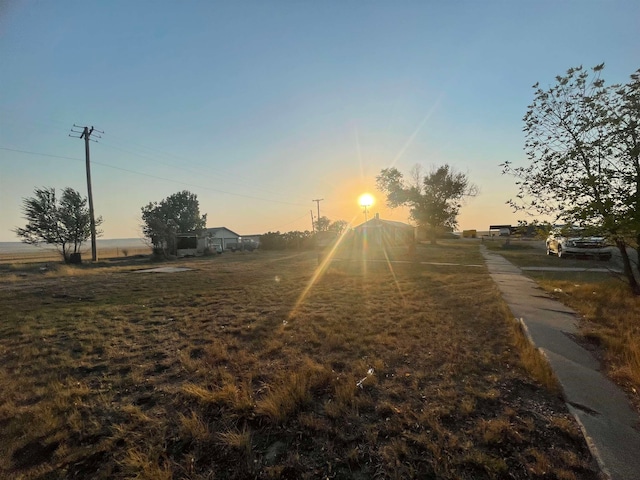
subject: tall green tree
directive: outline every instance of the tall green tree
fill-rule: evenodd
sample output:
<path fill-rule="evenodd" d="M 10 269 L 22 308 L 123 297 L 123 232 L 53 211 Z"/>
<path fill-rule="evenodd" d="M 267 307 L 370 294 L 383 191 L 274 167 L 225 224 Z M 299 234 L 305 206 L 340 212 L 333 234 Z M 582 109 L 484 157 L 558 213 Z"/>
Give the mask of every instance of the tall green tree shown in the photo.
<path fill-rule="evenodd" d="M 570 68 L 565 75 L 556 76 L 556 83 L 548 88 L 542 88 L 537 82 L 534 86 L 534 99 L 524 116 L 525 150 L 529 163 L 523 166 L 514 166 L 512 162 L 503 163 L 503 173 L 516 176 L 517 196 L 507 202 L 517 211 L 524 210 L 537 214 L 554 215 L 555 221 L 583 227 L 588 230 L 606 235 L 616 244 L 622 256 L 625 274 L 631 289 L 635 294 L 640 295 L 640 286 L 634 274 L 634 267 L 627 250 L 628 245 L 638 247 L 640 240 L 640 70 L 634 72 L 628 84 L 607 86 L 602 78 L 604 63 L 589 70 L 582 67 Z"/>
<path fill-rule="evenodd" d="M 206 228 L 206 214 L 200 216 L 198 196 L 186 190 L 174 194 L 158 202 L 152 202 L 142 208 L 142 228 L 144 236 L 149 239 L 157 253 L 161 252 L 165 255 L 176 253 L 177 233 L 198 233 Z"/>
<path fill-rule="evenodd" d="M 478 187 L 470 181 L 467 175 L 456 171 L 451 165 L 446 164 L 441 166 L 432 168 L 427 174 L 423 175 L 420 166 L 415 166 L 411 173 L 409 181 L 405 180 L 403 174 L 394 167 L 383 169 L 376 178 L 377 188 L 387 195 L 387 205 L 392 208 L 406 206 L 410 208 L 410 217 L 427 230 L 432 243 L 436 243 L 438 231 L 454 229 L 457 225 L 457 218 L 462 203 L 465 198 L 477 195 Z"/>
<path fill-rule="evenodd" d="M 56 246 L 66 263 L 70 263 L 71 255 L 80 253 L 81 246 L 91 235 L 90 214 L 87 204 L 87 199 L 82 197 L 78 192 L 68 187 L 62 190 L 62 194 L 59 201 L 56 197 L 56 192 L 54 188 L 35 188 L 35 196 L 23 199 L 23 214 L 28 223 L 24 228 L 17 228 L 13 231 L 20 237 L 22 242 L 34 245 L 46 244 Z M 96 226 L 102 225 L 103 219 L 99 216 L 96 220 Z"/>
<path fill-rule="evenodd" d="M 613 112 L 613 135 L 608 138 L 611 149 L 618 159 L 617 165 L 621 170 L 621 176 L 620 189 L 616 192 L 621 196 L 622 214 L 619 220 L 621 231 L 625 232 L 627 238 L 633 237 L 632 245 L 640 248 L 640 68 L 630 76 L 631 80 L 625 85 L 613 87 L 614 97 L 611 103 Z"/>

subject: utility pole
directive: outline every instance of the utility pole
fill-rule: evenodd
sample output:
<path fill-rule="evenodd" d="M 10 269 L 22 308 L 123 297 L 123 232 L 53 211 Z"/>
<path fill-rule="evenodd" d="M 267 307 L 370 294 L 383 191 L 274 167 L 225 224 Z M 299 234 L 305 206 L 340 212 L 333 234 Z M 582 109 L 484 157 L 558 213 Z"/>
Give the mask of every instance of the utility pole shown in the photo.
<path fill-rule="evenodd" d="M 368 209 L 369 205 L 362 205 L 364 210 L 365 219 L 365 223 L 369 222 L 368 221 Z"/>
<path fill-rule="evenodd" d="M 86 171 L 90 217 L 91 238 L 92 252 L 92 261 L 97 262 L 96 233 L 96 229 L 92 193 L 90 166 L 90 154 L 89 141 L 98 142 L 90 138 L 94 132 L 105 133 L 100 131 L 95 130 L 93 126 L 89 127 L 82 127 L 74 124 L 73 127 L 78 128 L 83 128 L 82 132 L 71 129 L 72 133 L 81 134 L 78 136 L 69 134 L 70 137 L 84 139 L 85 143 Z M 94 134 L 95 137 L 101 138 L 100 135 Z"/>
<path fill-rule="evenodd" d="M 315 233 L 315 224 L 313 218 L 313 212 L 314 211 L 310 210 L 311 219 L 312 227 L 312 232 Z"/>
<path fill-rule="evenodd" d="M 325 199 L 315 199 L 311 201 L 317 203 L 317 221 L 321 220 L 320 219 L 320 206 L 319 208 L 320 201 L 322 201 Z"/>

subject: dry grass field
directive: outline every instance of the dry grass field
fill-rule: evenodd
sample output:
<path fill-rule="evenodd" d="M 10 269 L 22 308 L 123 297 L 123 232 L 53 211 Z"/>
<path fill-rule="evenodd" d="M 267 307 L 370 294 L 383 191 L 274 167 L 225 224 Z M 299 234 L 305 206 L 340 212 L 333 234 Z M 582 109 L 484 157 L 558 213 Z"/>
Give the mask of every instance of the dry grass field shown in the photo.
<path fill-rule="evenodd" d="M 36 266 L 0 266 L 0 477 L 23 479 L 137 478 L 142 479 L 375 479 L 526 479 L 597 479 L 597 470 L 579 430 L 566 410 L 546 365 L 523 339 L 483 266 L 477 244 L 453 242 L 420 247 L 411 256 L 404 250 L 368 253 L 373 262 L 362 263 L 362 250 L 337 252 L 338 261 L 318 272 L 315 253 L 238 253 L 169 263 L 192 269 L 176 273 L 135 273 L 154 264 L 117 263 L 41 269 Z M 463 265 L 432 265 L 419 262 L 457 263 Z"/>

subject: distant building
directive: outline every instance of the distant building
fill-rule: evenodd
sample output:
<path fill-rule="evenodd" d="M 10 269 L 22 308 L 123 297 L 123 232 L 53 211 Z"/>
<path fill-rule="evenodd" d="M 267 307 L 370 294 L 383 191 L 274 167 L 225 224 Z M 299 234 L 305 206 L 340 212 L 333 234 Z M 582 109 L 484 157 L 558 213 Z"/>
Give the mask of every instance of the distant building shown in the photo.
<path fill-rule="evenodd" d="M 367 241 L 370 245 L 390 245 L 394 246 L 409 245 L 415 241 L 415 227 L 405 223 L 401 222 L 380 219 L 377 213 L 374 217 L 366 222 L 354 227 L 355 234 L 362 237 L 366 237 Z"/>
<path fill-rule="evenodd" d="M 252 234 L 250 235 L 242 235 L 241 240 L 243 245 L 253 245 L 254 248 L 258 248 L 260 245 L 260 239 L 262 235 L 258 234 Z"/>
<path fill-rule="evenodd" d="M 509 236 L 515 233 L 516 227 L 512 227 L 511 225 L 491 225 L 489 231 L 490 229 L 490 235 L 493 236 L 497 233 L 500 236 Z"/>
<path fill-rule="evenodd" d="M 233 251 L 240 248 L 241 240 L 240 242 L 241 236 L 238 234 L 225 227 L 215 227 L 211 228 L 207 228 L 203 231 L 203 235 L 211 238 L 212 245 L 219 246 L 222 251 L 229 250 Z"/>
<path fill-rule="evenodd" d="M 206 249 L 210 247 L 210 239 L 205 236 L 192 233 L 181 233 L 176 235 L 176 256 L 181 257 L 196 256 L 203 255 Z"/>

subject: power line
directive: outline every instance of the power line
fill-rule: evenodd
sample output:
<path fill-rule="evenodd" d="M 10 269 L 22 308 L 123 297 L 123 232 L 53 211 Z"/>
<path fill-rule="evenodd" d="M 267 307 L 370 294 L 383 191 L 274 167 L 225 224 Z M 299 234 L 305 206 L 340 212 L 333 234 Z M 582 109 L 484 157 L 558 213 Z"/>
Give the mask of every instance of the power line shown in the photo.
<path fill-rule="evenodd" d="M 17 149 L 5 147 L 0 147 L 1 150 L 9 151 L 26 154 L 36 155 L 46 157 L 64 159 L 78 161 L 84 161 L 84 159 L 72 157 L 48 154 Z M 98 161 L 93 163 L 99 163 Z M 116 168 L 118 167 L 113 167 Z"/>
<path fill-rule="evenodd" d="M 217 180 L 221 180 L 226 183 L 231 183 L 270 195 L 283 196 L 282 191 L 274 192 L 256 185 L 252 182 L 243 181 L 239 181 L 235 175 L 217 167 L 213 172 L 205 170 L 194 171 L 194 168 L 201 167 L 208 170 L 209 166 L 199 162 L 194 162 L 193 159 L 182 156 L 166 151 L 132 142 L 110 132 L 108 143 L 101 139 L 100 143 L 108 147 L 145 158 L 157 163 L 178 169 L 183 172 L 190 171 L 199 177 L 208 176 L 213 179 Z M 62 127 L 64 124 L 53 119 L 45 121 L 38 121 L 31 119 L 29 123 L 40 126 L 40 129 L 47 131 L 43 127 L 53 127 L 57 130 L 63 131 L 67 131 L 67 127 Z M 135 149 L 146 150 L 153 153 L 144 153 L 133 151 L 114 145 L 114 139 L 118 143 L 131 146 Z M 157 159 L 157 154 L 180 161 L 180 165 L 167 162 L 162 162 Z M 133 172 L 143 175 L 146 175 L 152 178 L 163 178 L 137 172 Z M 277 203 L 289 204 L 293 205 L 293 203 L 268 200 Z M 261 199 L 262 198 L 246 195 L 240 195 L 249 198 Z M 119 168 L 117 167 L 101 164 L 110 168 Z M 191 164 L 192 168 L 185 167 L 185 164 Z M 233 195 L 239 195 L 229 192 L 223 192 Z M 170 179 L 163 179 L 169 181 L 175 181 Z M 189 183 L 177 182 L 187 185 Z M 126 169 L 121 169 L 124 171 L 131 171 Z M 302 204 L 296 204 L 296 206 L 302 206 Z M 74 133 L 80 134 L 83 132 L 75 132 Z M 99 162 L 93 162 L 95 165 Z M 94 141 L 92 137 L 90 140 Z"/>
<path fill-rule="evenodd" d="M 229 183 L 233 183 L 240 186 L 250 188 L 254 190 L 258 190 L 268 194 L 277 195 L 282 194 L 263 189 L 265 188 L 256 187 L 249 183 L 245 182 L 241 182 L 234 179 L 230 180 L 224 178 L 224 176 L 231 177 L 232 175 L 224 172 L 220 175 L 220 170 L 217 168 L 213 175 L 208 171 L 197 170 L 184 166 L 158 160 L 157 158 L 146 154 L 125 149 L 103 141 L 102 140 L 101 144 L 120 151 L 145 158 L 157 164 L 164 165 L 169 167 L 178 169 L 183 172 L 186 171 L 197 175 L 200 177 L 204 176 Z M 167 156 L 171 156 L 171 154 L 163 154 Z"/>
<path fill-rule="evenodd" d="M 104 167 L 165 181 L 199 189 L 228 195 L 274 203 L 300 207 L 304 206 L 303 204 L 270 199 L 261 197 L 227 191 L 184 182 L 155 175 L 141 172 L 125 168 L 107 164 L 102 162 L 93 161 L 93 165 L 99 165 Z M 18 153 L 76 161 L 86 161 L 79 158 L 64 156 L 43 153 L 5 147 L 0 146 L 0 150 L 10 151 Z"/>
<path fill-rule="evenodd" d="M 161 164 L 184 171 L 190 171 L 200 178 L 206 176 L 215 179 L 260 191 L 273 195 L 283 195 L 281 190 L 277 193 L 255 185 L 250 182 L 238 181 L 235 175 L 216 167 L 214 171 L 206 170 L 210 167 L 200 162 L 194 162 L 193 159 L 166 151 L 129 141 L 115 135 L 111 131 L 108 142 L 101 139 L 100 143 L 111 148 L 147 159 L 156 164 Z M 245 194 L 208 187 L 161 176 L 142 172 L 101 162 L 93 161 L 94 165 L 98 165 L 120 171 L 199 189 L 232 196 L 257 200 L 270 203 L 302 207 L 302 203 L 274 199 L 253 195 Z M 79 158 L 5 147 L 0 147 L 1 150 L 24 154 L 76 161 L 84 161 Z M 31 121 L 41 127 L 53 127 L 58 131 L 64 131 L 63 123 L 50 119 L 46 122 L 38 121 Z M 180 165 L 159 160 L 157 155 L 169 158 L 176 159 L 184 163 Z M 185 167 L 185 163 L 189 163 L 202 166 L 205 170 L 194 171 L 194 168 Z M 80 139 L 84 131 L 83 127 L 74 124 L 74 128 L 78 128 L 83 130 L 72 130 Z M 89 141 L 98 142 L 93 137 L 102 138 L 96 134 L 97 130 L 94 129 L 88 137 Z M 128 150 L 117 145 L 118 143 L 124 145 L 131 145 L 136 151 Z M 312 229 L 313 227 L 313 214 L 312 216 Z"/>
<path fill-rule="evenodd" d="M 197 167 L 206 168 L 210 167 L 200 162 L 195 162 L 191 159 L 188 159 L 172 153 L 130 142 L 124 142 L 124 145 L 128 143 L 138 148 L 152 152 L 156 155 L 159 154 L 166 157 L 170 157 L 183 163 L 183 164 L 187 162 L 192 163 Z M 219 168 L 216 168 L 215 174 L 232 178 L 233 179 L 234 175 Z M 145 153 L 129 152 L 146 158 L 150 158 L 155 161 L 157 161 L 155 156 L 151 157 Z M 172 163 L 158 162 L 165 165 L 183 169 L 183 165 L 178 166 Z M 256 188 L 252 184 L 250 188 Z M 197 174 L 201 174 L 200 170 Z"/>
<path fill-rule="evenodd" d="M 296 222 L 297 222 L 303 218 L 306 217 L 306 212 L 305 214 L 291 221 L 281 225 L 275 228 L 276 231 L 278 231 L 282 228 L 290 225 Z"/>
<path fill-rule="evenodd" d="M 92 163 L 104 167 L 125 172 L 178 184 L 202 189 L 214 192 L 254 199 L 267 202 L 280 203 L 293 206 L 304 206 L 303 204 L 290 202 L 286 202 L 259 197 L 224 191 L 203 186 L 175 180 L 160 176 L 145 173 L 93 160 Z M 85 160 L 81 158 L 36 152 L 0 146 L 0 150 L 11 151 L 11 152 L 52 158 L 84 162 Z M 340 217 L 334 213 L 328 212 L 335 218 Z M 306 217 L 306 212 L 305 214 L 293 221 Z M 99 142 L 104 145 L 106 142 Z"/>

